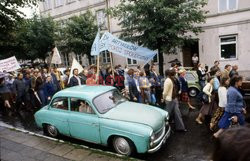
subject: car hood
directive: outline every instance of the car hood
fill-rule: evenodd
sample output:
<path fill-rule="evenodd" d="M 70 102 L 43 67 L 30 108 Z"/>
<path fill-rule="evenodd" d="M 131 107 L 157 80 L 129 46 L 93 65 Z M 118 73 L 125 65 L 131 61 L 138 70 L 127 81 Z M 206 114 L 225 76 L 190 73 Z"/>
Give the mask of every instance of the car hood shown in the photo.
<path fill-rule="evenodd" d="M 104 117 L 104 118 L 116 120 L 123 121 L 138 123 L 147 125 L 151 127 L 155 131 L 159 130 L 163 125 L 164 124 L 165 116 L 161 114 L 162 113 L 154 109 L 154 107 L 148 105 L 142 104 L 127 101 L 118 105 L 102 116 Z"/>

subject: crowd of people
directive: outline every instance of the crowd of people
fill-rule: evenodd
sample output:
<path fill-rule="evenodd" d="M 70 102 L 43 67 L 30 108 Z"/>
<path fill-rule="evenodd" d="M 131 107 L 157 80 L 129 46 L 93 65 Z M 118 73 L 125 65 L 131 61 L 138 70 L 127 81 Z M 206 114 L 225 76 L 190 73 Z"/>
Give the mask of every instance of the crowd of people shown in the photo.
<path fill-rule="evenodd" d="M 158 74 L 155 64 L 147 64 L 142 69 L 139 65 L 136 69 L 128 68 L 126 65 L 123 69 L 121 65 L 116 66 L 113 71 L 111 67 L 98 70 L 95 65 L 90 66 L 79 72 L 77 68 L 72 70 L 72 76 L 70 77 L 71 69 L 65 69 L 62 74 L 57 68 L 22 68 L 16 74 L 12 72 L 4 72 L 0 74 L 0 94 L 1 102 L 7 111 L 15 112 L 22 109 L 31 110 L 42 107 L 48 104 L 55 93 L 65 88 L 81 85 L 108 85 L 117 87 L 130 101 L 158 106 L 168 111 L 175 124 L 175 130 L 180 131 L 187 131 L 182 119 L 182 116 L 179 108 L 180 102 L 184 103 L 191 111 L 196 108 L 190 104 L 188 83 L 185 77 L 187 71 L 177 63 L 173 62 L 170 68 L 165 71 L 165 77 Z M 244 123 L 244 113 L 246 113 L 245 106 L 240 88 L 242 83 L 242 77 L 237 73 L 238 67 L 236 66 L 226 65 L 223 71 L 219 67 L 219 61 L 215 61 L 214 65 L 210 70 L 203 64 L 197 62 L 197 58 L 194 58 L 193 63 L 199 79 L 199 83 L 201 91 L 198 97 L 203 103 L 202 107 L 196 119 L 197 124 L 203 124 L 205 117 L 210 116 L 211 120 L 209 129 L 214 130 L 219 126 L 219 130 L 214 135 L 216 138 L 226 128 L 230 126 L 231 122 L 236 121 L 242 126 Z"/>

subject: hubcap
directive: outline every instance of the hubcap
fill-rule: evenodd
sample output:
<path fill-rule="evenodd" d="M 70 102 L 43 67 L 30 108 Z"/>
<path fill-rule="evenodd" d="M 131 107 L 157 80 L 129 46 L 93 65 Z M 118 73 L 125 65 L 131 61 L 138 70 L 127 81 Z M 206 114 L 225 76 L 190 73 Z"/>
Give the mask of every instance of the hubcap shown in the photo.
<path fill-rule="evenodd" d="M 195 89 L 191 89 L 193 90 L 190 90 L 190 96 L 194 97 L 198 94 L 197 93 Z"/>
<path fill-rule="evenodd" d="M 125 155 L 129 155 L 131 150 L 130 147 L 130 146 L 126 139 L 122 138 L 117 138 L 115 141 L 115 149 L 116 149 L 118 153 Z"/>
<path fill-rule="evenodd" d="M 57 131 L 55 127 L 50 125 L 47 127 L 49 135 L 53 136 L 51 137 L 56 137 L 57 135 Z"/>

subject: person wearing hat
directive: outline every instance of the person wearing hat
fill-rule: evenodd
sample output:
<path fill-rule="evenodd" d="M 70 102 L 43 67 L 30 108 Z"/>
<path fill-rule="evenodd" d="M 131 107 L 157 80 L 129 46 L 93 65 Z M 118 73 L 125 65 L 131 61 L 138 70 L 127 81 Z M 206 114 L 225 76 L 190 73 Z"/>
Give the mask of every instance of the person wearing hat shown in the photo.
<path fill-rule="evenodd" d="M 190 110 L 191 109 L 195 109 L 195 107 L 194 107 L 190 104 L 190 100 L 188 94 L 188 85 L 187 81 L 185 77 L 186 74 L 186 70 L 183 68 L 179 70 L 179 76 L 180 88 L 181 92 L 180 97 L 180 101 L 187 103 L 187 104 Z"/>

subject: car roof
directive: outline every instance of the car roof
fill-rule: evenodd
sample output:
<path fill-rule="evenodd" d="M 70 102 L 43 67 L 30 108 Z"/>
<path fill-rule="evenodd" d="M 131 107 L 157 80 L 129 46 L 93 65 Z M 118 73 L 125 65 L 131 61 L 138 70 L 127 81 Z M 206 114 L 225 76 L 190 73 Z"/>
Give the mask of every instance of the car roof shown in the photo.
<path fill-rule="evenodd" d="M 65 89 L 58 92 L 54 95 L 54 99 L 56 97 L 73 97 L 82 98 L 90 101 L 95 97 L 110 90 L 117 89 L 114 87 L 110 86 L 94 85 L 90 86 L 86 85 L 82 85 L 80 86 L 76 86 L 68 88 Z"/>

